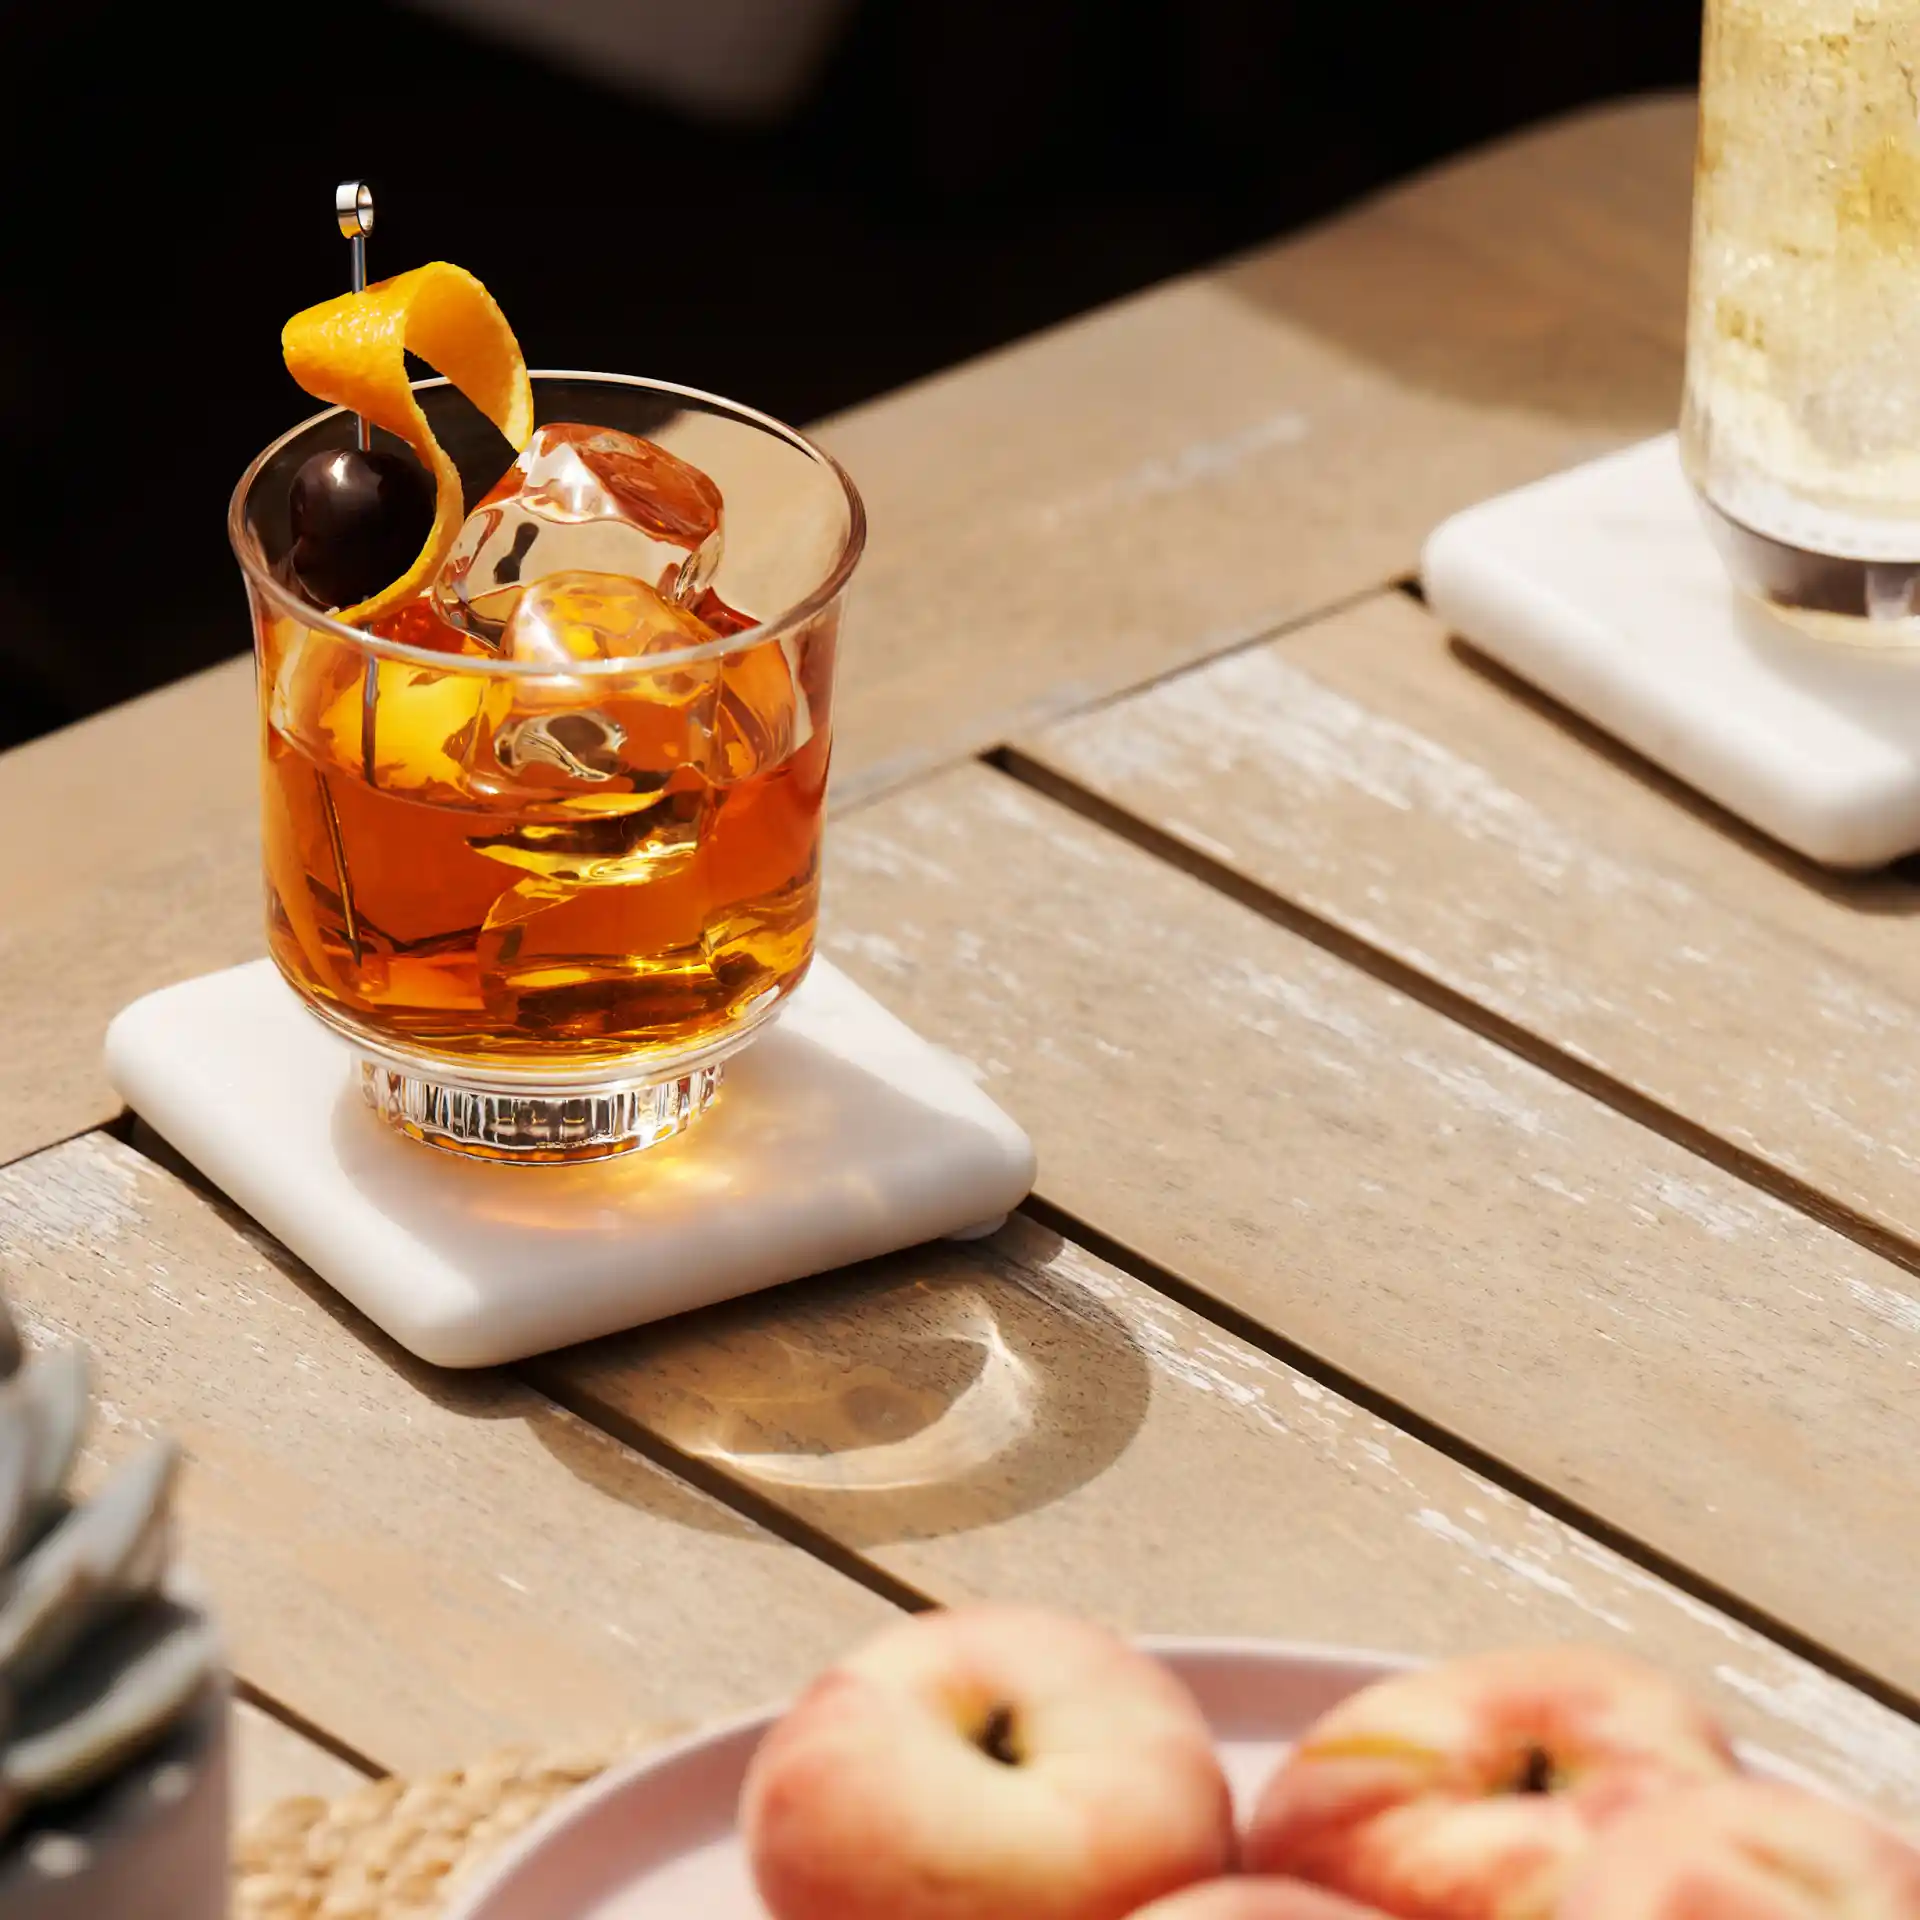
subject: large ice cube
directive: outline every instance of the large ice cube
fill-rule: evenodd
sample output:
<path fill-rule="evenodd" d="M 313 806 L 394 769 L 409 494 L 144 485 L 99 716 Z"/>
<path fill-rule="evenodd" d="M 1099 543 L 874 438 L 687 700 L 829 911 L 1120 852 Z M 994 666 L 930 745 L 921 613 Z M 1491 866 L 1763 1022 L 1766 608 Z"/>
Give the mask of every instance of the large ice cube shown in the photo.
<path fill-rule="evenodd" d="M 649 668 L 651 658 L 679 653 L 714 638 L 712 628 L 638 579 L 566 570 L 521 588 L 498 645 L 504 657 L 553 669 L 553 674 L 513 682 L 516 714 L 498 726 L 493 747 L 503 767 L 520 774 L 538 766 L 556 770 L 574 781 L 598 784 L 624 776 L 634 792 L 664 786 L 678 767 L 705 768 L 712 755 L 720 662 L 710 659 Z M 591 680 L 569 671 L 584 662 L 631 659 L 636 672 Z"/>
<path fill-rule="evenodd" d="M 490 642 L 501 638 L 525 584 L 563 570 L 625 576 L 655 588 L 670 604 L 689 605 L 709 586 L 721 557 L 723 534 L 722 496 L 709 476 L 648 440 L 615 430 L 570 423 L 543 425 L 503 478 L 470 513 L 431 590 L 440 612 L 451 624 Z"/>
<path fill-rule="evenodd" d="M 637 578 L 599 571 L 569 570 L 547 575 L 518 590 L 499 643 L 502 656 L 563 671 L 577 663 L 620 658 L 633 659 L 695 647 L 715 637 L 712 629 L 696 616 Z"/>

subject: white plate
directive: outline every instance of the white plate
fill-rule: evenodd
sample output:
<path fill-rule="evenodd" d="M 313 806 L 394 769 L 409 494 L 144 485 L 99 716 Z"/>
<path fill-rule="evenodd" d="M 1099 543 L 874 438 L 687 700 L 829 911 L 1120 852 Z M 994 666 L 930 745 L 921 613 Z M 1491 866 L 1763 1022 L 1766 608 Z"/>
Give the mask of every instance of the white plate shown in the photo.
<path fill-rule="evenodd" d="M 748 1759 L 776 1715 L 765 1712 L 651 1752 L 572 1794 L 535 1825 L 450 1911 L 446 1920 L 741 1920 L 769 1920 L 754 1891 L 733 1822 Z M 1149 1636 L 1139 1642 L 1177 1674 L 1194 1694 L 1213 1730 L 1241 1818 L 1291 1742 L 1340 1699 L 1381 1678 L 1425 1663 L 1407 1656 L 1277 1641 Z M 1784 1779 L 1818 1793 L 1829 1791 L 1774 1756 L 1741 1744 L 1739 1762 L 1758 1776 Z"/>

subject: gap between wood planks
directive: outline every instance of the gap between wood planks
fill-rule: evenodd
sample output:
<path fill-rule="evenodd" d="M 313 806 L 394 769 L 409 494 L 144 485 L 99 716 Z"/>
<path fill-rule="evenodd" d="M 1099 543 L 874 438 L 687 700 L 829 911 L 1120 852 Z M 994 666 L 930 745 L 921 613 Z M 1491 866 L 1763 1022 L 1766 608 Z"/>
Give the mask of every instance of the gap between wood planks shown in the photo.
<path fill-rule="evenodd" d="M 640 1423 L 600 1404 L 591 1393 L 578 1388 L 559 1368 L 560 1355 L 540 1355 L 505 1370 L 525 1386 L 788 1545 L 794 1546 L 878 1597 L 909 1612 L 926 1612 L 940 1605 L 936 1599 L 869 1560 L 822 1529 L 802 1519 L 748 1483 L 684 1451 Z"/>
<path fill-rule="evenodd" d="M 1107 832 L 1600 1102 L 1612 1110 L 1909 1273 L 1920 1273 L 1920 1249 L 1751 1152 L 1736 1146 L 1599 1068 L 1577 1058 L 1305 907 L 1291 900 L 1009 744 L 981 753 L 980 762 L 1102 831 Z M 1773 1640 L 1829 1674 L 1909 1718 L 1920 1719 L 1920 1697 L 1902 1690 L 1558 1493 L 1293 1342 L 1038 1194 L 1024 1204 L 1029 1215 L 1236 1337 L 1305 1373 L 1481 1476 L 1614 1550 L 1628 1560 Z M 1205 669 L 1204 661 L 1186 664 L 1163 679 Z"/>
<path fill-rule="evenodd" d="M 1006 744 L 973 755 L 987 766 L 1311 943 L 1907 1271 L 1920 1274 L 1920 1249 L 1767 1162 L 1403 962 Z M 1908 1695 L 1579 1506 L 1291 1342 L 1049 1201 L 1035 1196 L 1022 1211 L 1253 1347 L 1301 1371 L 1474 1472 L 1786 1648 L 1844 1683 L 1911 1718 L 1920 1718 L 1920 1698 Z M 918 1612 L 938 1603 L 744 1483 L 608 1409 L 537 1359 L 503 1370 L 536 1394 L 893 1605 Z M 1391 590 L 1422 600 L 1417 580 L 1385 581 L 1241 635 L 1225 646 L 1074 708 L 1072 717 L 1105 708 L 1288 635 Z M 380 1777 L 386 1769 L 242 1679 L 235 1682 L 239 1697 L 365 1775 Z M 130 1113 L 124 1111 L 102 1129 L 232 1211 L 233 1203 Z M 856 813 L 914 783 L 909 779 L 855 795 L 845 811 Z M 56 1140 L 28 1150 L 22 1159 L 65 1143 Z M 929 777 L 955 762 L 925 768 Z"/>
<path fill-rule="evenodd" d="M 25 1146 L 15 1153 L 0 1156 L 0 1170 L 53 1151 L 98 1132 L 104 1132 L 125 1144 L 132 1145 L 131 1133 L 137 1122 L 136 1117 L 128 1110 L 123 1110 L 105 1123 L 91 1123 L 42 1143 Z"/>
<path fill-rule="evenodd" d="M 1920 1699 L 1894 1686 L 1530 1477 L 1211 1295 L 1157 1262 L 1036 1194 L 1019 1211 L 1246 1344 L 1307 1376 L 1486 1480 L 1603 1545 L 1638 1567 L 1728 1616 L 1895 1712 L 1920 1721 Z M 941 1603 L 712 1463 L 690 1456 L 659 1435 L 598 1402 L 563 1373 L 555 1356 L 539 1356 L 500 1370 L 533 1392 L 782 1541 L 906 1612 L 928 1611 Z M 127 1114 L 114 1130 L 124 1143 L 240 1219 L 251 1220 L 209 1180 L 134 1116 Z M 237 1691 L 271 1716 L 372 1778 L 386 1772 L 379 1764 L 246 1682 L 236 1680 Z"/>
<path fill-rule="evenodd" d="M 331 1731 L 301 1714 L 236 1673 L 232 1679 L 234 1697 L 369 1779 L 377 1780 L 389 1777 L 391 1770 L 341 1739 Z"/>
<path fill-rule="evenodd" d="M 1519 1472 L 1484 1449 L 1267 1326 L 1066 1209 L 1035 1194 L 1018 1211 L 1224 1332 L 1309 1378 L 1472 1473 L 1599 1544 L 1636 1567 L 1723 1614 L 1896 1713 L 1920 1722 L 1920 1697 L 1895 1686 L 1626 1531 L 1548 1485 Z"/>
<path fill-rule="evenodd" d="M 791 1514 L 777 1503 L 598 1402 L 557 1369 L 552 1355 L 540 1355 L 496 1370 L 546 1402 L 570 1414 L 789 1545 L 794 1546 L 889 1603 L 909 1611 L 926 1611 L 937 1604 L 933 1598 L 870 1562 L 823 1530 Z M 262 1237 L 277 1242 L 212 1181 L 136 1115 L 127 1112 L 107 1130 L 122 1143 L 231 1214 L 248 1221 Z M 342 1749 L 341 1757 L 364 1767 L 375 1763 Z M 268 1707 L 276 1715 L 298 1725 L 279 1707 Z M 356 1308 L 343 1301 L 358 1322 L 365 1319 Z"/>
<path fill-rule="evenodd" d="M 387 1777 L 392 1770 L 262 1689 L 236 1671 L 231 1676 L 234 1697 L 372 1781 Z M 86 1128 L 13 1157 L 16 1161 L 49 1152 L 96 1131 L 105 1132 L 225 1205 L 232 1204 L 168 1147 L 129 1110 L 124 1110 L 103 1128 Z M 0 1161 L 0 1166 L 14 1164 L 14 1160 Z"/>
<path fill-rule="evenodd" d="M 1005 731 L 1010 735 L 1080 717 L 1149 691 L 1164 682 L 1253 649 L 1330 618 L 1386 592 L 1397 590 L 1419 595 L 1418 583 L 1410 578 L 1389 578 L 1285 615 L 1260 620 L 1195 659 L 1172 662 L 1160 670 L 1081 703 L 1043 708 L 1010 717 Z M 842 784 L 829 797 L 829 817 L 834 820 L 855 815 L 958 766 L 981 758 L 990 759 L 999 748 L 964 746 L 947 753 L 911 755 L 899 762 L 884 762 Z M 156 1151 L 156 1136 L 135 1139 L 138 1117 L 125 1110 L 90 1122 L 54 1139 L 32 1142 L 0 1156 L 0 1169 L 101 1130 L 180 1174 L 183 1166 L 165 1149 Z"/>
<path fill-rule="evenodd" d="M 1462 1027 L 1593 1098 L 1603 1105 L 1909 1273 L 1920 1274 L 1920 1246 L 1887 1229 L 1750 1150 L 1739 1147 L 1598 1066 L 1576 1057 L 1456 989 L 1432 979 L 1407 962 L 1255 880 L 1010 744 L 980 754 L 981 763 L 1104 832 L 1108 832 Z"/>
<path fill-rule="evenodd" d="M 1170 662 L 1155 672 L 1084 701 L 1049 710 L 1015 729 L 1023 733 L 1084 718 L 1150 693 L 1160 687 L 1325 622 L 1387 594 L 1402 592 L 1424 605 L 1424 592 L 1415 576 L 1384 579 L 1286 616 L 1259 622 L 1196 657 Z M 995 764 L 995 756 L 1010 750 L 1003 744 L 981 749 L 974 757 Z M 902 790 L 898 784 L 872 797 L 881 799 Z M 952 763 L 927 768 L 926 778 L 935 776 Z"/>

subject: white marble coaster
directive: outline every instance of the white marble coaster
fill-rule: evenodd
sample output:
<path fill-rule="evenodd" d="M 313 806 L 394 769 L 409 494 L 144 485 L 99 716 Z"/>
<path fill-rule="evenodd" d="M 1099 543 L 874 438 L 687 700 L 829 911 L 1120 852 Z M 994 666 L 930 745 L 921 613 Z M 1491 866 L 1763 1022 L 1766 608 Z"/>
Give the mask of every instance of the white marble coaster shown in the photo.
<path fill-rule="evenodd" d="M 1440 526 L 1427 544 L 1422 571 L 1429 604 L 1454 630 L 1500 662 L 1763 831 L 1818 862 L 1838 867 L 1871 867 L 1920 847 L 1920 659 L 1812 639 L 1735 591 L 1710 543 L 1669 434 L 1469 509 Z"/>
<path fill-rule="evenodd" d="M 461 1367 L 501 1363 L 946 1235 L 988 1231 L 1029 1191 L 1035 1165 L 1030 1141 L 948 1055 L 926 1043 L 828 962 L 819 959 L 777 1023 L 733 1060 L 715 1107 L 683 1135 L 646 1151 L 581 1167 L 511 1167 L 469 1162 L 394 1135 L 364 1104 L 351 1051 L 304 1010 L 264 959 L 150 994 L 121 1012 L 106 1036 L 107 1071 L 127 1103 L 208 1178 L 388 1333 L 430 1363 Z"/>

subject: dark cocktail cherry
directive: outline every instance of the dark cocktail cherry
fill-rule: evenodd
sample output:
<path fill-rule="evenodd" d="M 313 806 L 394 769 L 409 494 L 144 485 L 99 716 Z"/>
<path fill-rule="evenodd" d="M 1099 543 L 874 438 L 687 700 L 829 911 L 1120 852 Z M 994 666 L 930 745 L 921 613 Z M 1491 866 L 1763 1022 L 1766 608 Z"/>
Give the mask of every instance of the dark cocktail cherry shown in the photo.
<path fill-rule="evenodd" d="M 296 584 L 321 608 L 343 607 L 369 598 L 404 574 L 424 546 L 434 520 L 434 487 L 424 467 L 407 452 L 350 449 L 314 454 L 295 473 L 289 500 L 293 544 L 287 559 Z"/>

